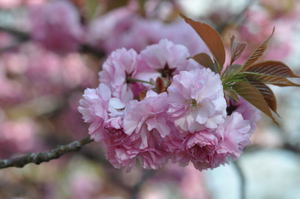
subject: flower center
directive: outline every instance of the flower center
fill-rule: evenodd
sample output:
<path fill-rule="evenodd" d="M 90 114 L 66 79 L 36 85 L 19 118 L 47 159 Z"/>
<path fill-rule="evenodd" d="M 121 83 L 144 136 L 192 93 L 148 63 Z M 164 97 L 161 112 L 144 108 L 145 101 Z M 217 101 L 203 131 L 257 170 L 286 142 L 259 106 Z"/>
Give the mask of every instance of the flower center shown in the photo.
<path fill-rule="evenodd" d="M 201 107 L 201 104 L 196 101 L 196 99 L 189 99 L 187 102 L 190 106 L 192 109 L 197 109 Z"/>

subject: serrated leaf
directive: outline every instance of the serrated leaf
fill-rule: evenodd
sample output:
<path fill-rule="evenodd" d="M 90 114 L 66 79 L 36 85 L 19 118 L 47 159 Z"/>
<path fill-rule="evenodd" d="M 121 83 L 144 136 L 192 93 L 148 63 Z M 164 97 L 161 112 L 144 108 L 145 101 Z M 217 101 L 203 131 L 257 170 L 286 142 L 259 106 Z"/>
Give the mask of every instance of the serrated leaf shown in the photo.
<path fill-rule="evenodd" d="M 243 81 L 241 82 L 237 82 L 232 88 L 242 97 L 250 103 L 268 116 L 272 119 L 274 123 L 278 124 L 274 117 L 273 116 L 271 111 L 268 105 L 263 96 L 259 91 L 258 89 L 253 86 L 247 81 Z"/>
<path fill-rule="evenodd" d="M 192 57 L 196 62 L 203 66 L 207 68 L 209 68 L 213 71 L 216 72 L 218 71 L 215 71 L 214 64 L 212 60 L 208 54 L 204 53 L 199 53 L 201 54 L 198 54 Z"/>
<path fill-rule="evenodd" d="M 273 35 L 275 30 L 275 28 L 273 28 L 273 30 L 270 36 L 255 50 L 250 56 L 247 60 L 244 65 L 244 69 L 243 70 L 245 71 L 261 57 L 265 51 L 267 47 L 269 41 Z"/>
<path fill-rule="evenodd" d="M 288 66 L 283 63 L 279 61 L 275 61 L 271 60 L 270 61 L 266 61 L 258 63 L 255 64 L 250 66 L 246 71 L 264 74 L 271 75 L 273 75 L 283 77 L 295 77 L 299 78 L 300 76 L 297 75 L 293 73 L 293 72 Z"/>
<path fill-rule="evenodd" d="M 198 34 L 205 43 L 221 67 L 224 65 L 225 59 L 225 50 L 223 42 L 220 35 L 219 34 L 216 30 L 207 24 L 195 21 L 181 14 L 182 17 L 184 18 L 185 22 L 192 26 L 192 27 Z"/>
<path fill-rule="evenodd" d="M 246 75 L 246 77 L 251 78 L 266 84 L 270 84 L 282 87 L 291 86 L 300 86 L 300 84 L 295 84 L 297 83 L 292 82 L 289 80 L 287 78 L 273 75 L 268 75 L 259 73 L 249 72 L 244 72 L 242 73 Z"/>
<path fill-rule="evenodd" d="M 265 100 L 270 108 L 270 109 L 276 113 L 277 113 L 277 107 L 276 98 L 273 92 L 268 86 L 263 83 L 253 79 L 249 78 L 248 79 L 249 83 L 259 90 L 259 91 L 263 96 Z"/>
<path fill-rule="evenodd" d="M 236 43 L 235 38 L 233 35 L 231 38 L 231 59 L 230 64 L 231 64 L 240 57 L 240 56 L 244 50 L 246 48 L 247 44 L 243 42 L 237 42 Z"/>

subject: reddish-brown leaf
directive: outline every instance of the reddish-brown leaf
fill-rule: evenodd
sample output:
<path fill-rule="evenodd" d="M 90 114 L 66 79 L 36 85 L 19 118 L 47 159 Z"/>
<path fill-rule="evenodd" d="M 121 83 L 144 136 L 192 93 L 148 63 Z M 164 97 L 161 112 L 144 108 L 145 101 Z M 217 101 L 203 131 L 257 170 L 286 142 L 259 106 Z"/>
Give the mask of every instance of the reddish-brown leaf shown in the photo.
<path fill-rule="evenodd" d="M 297 75 L 293 73 L 293 72 L 288 66 L 283 63 L 279 61 L 275 61 L 271 60 L 270 61 L 266 61 L 254 64 L 249 67 L 248 67 L 247 71 L 252 72 L 264 74 L 277 76 L 284 77 L 295 77 L 299 78 L 300 76 Z"/>
<path fill-rule="evenodd" d="M 272 119 L 274 123 L 278 124 L 273 116 L 268 104 L 263 96 L 257 88 L 252 85 L 247 81 L 240 81 L 242 82 L 237 82 L 233 87 L 234 90 L 242 97 L 257 108 L 268 116 Z"/>
<path fill-rule="evenodd" d="M 209 68 L 214 71 L 214 64 L 212 60 L 208 54 L 204 53 L 199 53 L 201 54 L 198 54 L 192 57 L 196 62 L 202 65 L 207 68 Z"/>
<path fill-rule="evenodd" d="M 188 24 L 192 26 L 192 27 L 198 34 L 205 43 L 221 67 L 222 67 L 225 61 L 225 50 L 223 42 L 221 38 L 221 37 L 217 31 L 207 24 L 199 22 L 197 22 L 183 15 L 181 15 Z"/>
<path fill-rule="evenodd" d="M 244 69 L 243 70 L 245 71 L 254 63 L 262 56 L 266 49 L 269 41 L 273 35 L 275 30 L 275 28 L 273 28 L 273 30 L 270 36 L 255 50 L 250 56 L 247 60 L 244 65 Z"/>
<path fill-rule="evenodd" d="M 295 84 L 297 83 L 292 82 L 289 80 L 287 78 L 273 75 L 268 75 L 257 73 L 247 72 L 243 72 L 245 73 L 247 78 L 251 78 L 266 84 L 272 84 L 278 86 L 284 87 L 289 86 L 300 86 L 300 84 Z"/>
<path fill-rule="evenodd" d="M 270 88 L 266 85 L 263 83 L 253 79 L 249 78 L 248 79 L 249 83 L 254 86 L 254 87 L 258 89 L 258 90 L 262 95 L 270 108 L 270 109 L 276 113 L 277 113 L 277 107 L 276 98 L 274 94 Z"/>
<path fill-rule="evenodd" d="M 235 38 L 233 35 L 231 38 L 231 59 L 230 64 L 231 64 L 240 57 L 240 56 L 246 47 L 247 44 L 243 42 L 237 42 L 236 43 Z"/>

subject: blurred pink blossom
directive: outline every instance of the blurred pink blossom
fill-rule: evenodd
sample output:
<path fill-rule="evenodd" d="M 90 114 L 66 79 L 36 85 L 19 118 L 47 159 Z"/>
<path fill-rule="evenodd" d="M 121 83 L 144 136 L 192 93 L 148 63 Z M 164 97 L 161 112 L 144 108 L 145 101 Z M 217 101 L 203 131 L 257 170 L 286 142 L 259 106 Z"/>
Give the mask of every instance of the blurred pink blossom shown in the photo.
<path fill-rule="evenodd" d="M 1 86 L 0 93 L 0 101 L 2 105 L 2 109 L 5 105 L 9 105 L 21 102 L 23 100 L 24 100 L 25 93 L 23 89 L 23 87 L 21 83 L 13 79 L 8 78 L 8 70 L 4 66 L 3 60 L 1 60 L 0 63 L 0 82 Z"/>
<path fill-rule="evenodd" d="M 273 28 L 275 28 L 275 32 L 273 36 L 267 51 L 265 57 L 269 59 L 283 59 L 287 57 L 292 51 L 295 46 L 294 45 L 293 38 L 295 38 L 294 34 L 297 22 L 298 17 L 282 17 L 278 18 L 274 17 L 269 13 L 266 10 L 260 9 L 257 10 L 253 9 L 247 12 L 246 17 L 246 22 L 242 24 L 238 30 L 240 36 L 242 41 L 247 41 L 248 45 L 244 54 L 243 52 L 241 59 L 244 60 L 250 55 L 249 49 L 254 49 L 268 37 L 271 33 Z"/>
<path fill-rule="evenodd" d="M 20 5 L 22 1 L 23 0 L 0 0 L 0 7 L 3 9 L 8 9 L 13 8 Z"/>
<path fill-rule="evenodd" d="M 29 119 L 13 120 L 7 120 L 3 118 L 0 122 L 0 133 L 1 137 L 0 140 L 0 155 L 2 158 L 6 158 L 14 154 L 21 153 L 31 152 L 39 150 L 41 146 L 38 142 L 38 138 L 37 134 L 39 129 L 37 124 L 33 121 Z"/>
<path fill-rule="evenodd" d="M 146 19 L 139 16 L 132 9 L 125 7 L 113 11 L 91 22 L 87 35 L 87 39 L 89 43 L 97 47 L 104 48 L 108 53 L 119 48 L 132 48 L 139 52 L 147 46 L 156 43 L 160 40 L 165 38 L 179 44 L 185 45 L 192 55 L 202 52 L 209 52 L 203 41 L 199 37 L 195 31 L 184 23 L 183 20 L 173 22 L 170 24 L 165 24 L 159 20 L 151 19 Z"/>
<path fill-rule="evenodd" d="M 38 5 L 34 5 L 30 10 L 30 20 L 32 28 L 31 34 L 34 40 L 39 42 L 46 48 L 50 50 L 58 52 L 63 53 L 74 51 L 78 49 L 83 40 L 83 31 L 82 27 L 80 23 L 80 17 L 77 10 L 72 4 L 65 0 L 61 0 L 59 1 L 53 1 L 46 4 Z"/>

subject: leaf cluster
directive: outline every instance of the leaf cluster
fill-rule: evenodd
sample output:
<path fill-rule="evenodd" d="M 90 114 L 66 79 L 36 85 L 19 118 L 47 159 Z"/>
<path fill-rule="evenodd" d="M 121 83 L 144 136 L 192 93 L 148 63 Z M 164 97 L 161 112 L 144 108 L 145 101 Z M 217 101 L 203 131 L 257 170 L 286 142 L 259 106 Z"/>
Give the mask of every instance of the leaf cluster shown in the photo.
<path fill-rule="evenodd" d="M 287 86 L 300 86 L 287 78 L 299 78 L 300 76 L 296 75 L 287 65 L 279 61 L 270 60 L 258 62 L 258 59 L 262 57 L 267 48 L 269 42 L 274 33 L 275 29 L 274 29 L 269 37 L 258 46 L 258 48 L 253 51 L 244 64 L 240 65 L 234 63 L 240 56 L 246 47 L 246 43 L 236 41 L 233 35 L 231 39 L 231 47 L 230 49 L 231 53 L 229 65 L 225 66 L 225 57 L 226 57 L 224 44 L 218 32 L 213 28 L 207 24 L 195 21 L 181 14 L 186 23 L 187 23 L 197 32 L 201 39 L 205 42 L 211 53 L 211 56 L 205 53 L 198 54 L 192 57 L 195 61 L 217 73 L 220 74 L 222 81 L 226 98 L 228 98 L 236 101 L 240 97 L 242 97 L 273 120 L 277 124 L 278 124 L 274 116 L 274 113 L 278 115 L 277 108 L 276 98 L 273 92 L 267 85 L 268 84 L 284 87 Z"/>

